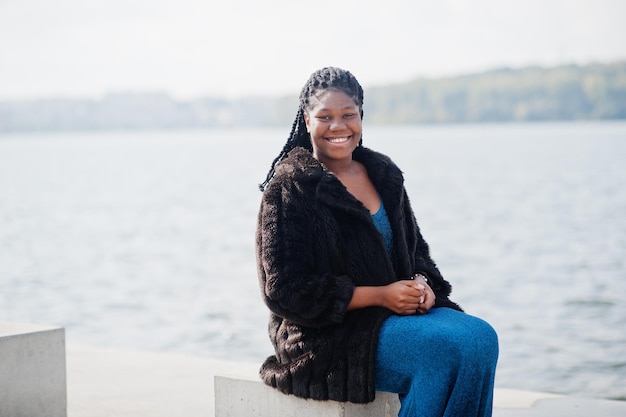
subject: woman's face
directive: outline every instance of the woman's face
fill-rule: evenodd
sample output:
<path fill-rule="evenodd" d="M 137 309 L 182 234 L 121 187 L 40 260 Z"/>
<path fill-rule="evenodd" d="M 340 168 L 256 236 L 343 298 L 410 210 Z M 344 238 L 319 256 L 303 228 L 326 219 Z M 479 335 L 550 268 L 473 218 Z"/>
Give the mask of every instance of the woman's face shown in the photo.
<path fill-rule="evenodd" d="M 304 114 L 307 130 L 310 134 L 313 150 L 313 156 L 321 162 L 327 164 L 340 160 L 351 159 L 352 153 L 359 143 L 362 135 L 362 123 L 359 107 L 350 96 L 339 90 L 325 90 L 312 98 L 310 107 Z"/>

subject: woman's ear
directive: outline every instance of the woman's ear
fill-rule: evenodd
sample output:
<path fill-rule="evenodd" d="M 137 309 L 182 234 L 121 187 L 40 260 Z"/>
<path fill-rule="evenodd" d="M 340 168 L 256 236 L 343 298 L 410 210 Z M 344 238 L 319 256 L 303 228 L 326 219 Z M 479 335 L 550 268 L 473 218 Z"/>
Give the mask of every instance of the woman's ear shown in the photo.
<path fill-rule="evenodd" d="M 303 112 L 303 117 L 304 119 L 307 132 L 310 133 L 310 121 L 309 116 L 307 112 Z"/>

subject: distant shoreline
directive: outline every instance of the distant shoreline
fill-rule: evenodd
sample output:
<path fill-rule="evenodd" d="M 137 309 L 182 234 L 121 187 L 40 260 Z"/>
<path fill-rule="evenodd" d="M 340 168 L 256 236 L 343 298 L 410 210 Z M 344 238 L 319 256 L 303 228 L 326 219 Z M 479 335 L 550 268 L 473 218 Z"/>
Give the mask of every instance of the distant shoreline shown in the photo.
<path fill-rule="evenodd" d="M 529 67 L 518 69 L 496 69 L 480 73 L 434 79 L 417 79 L 408 82 L 365 89 L 365 117 L 370 124 L 378 125 L 460 123 L 621 120 L 626 119 L 626 61 L 581 65 L 566 65 L 551 67 Z M 277 127 L 291 124 L 297 108 L 297 95 L 280 97 L 254 96 L 232 99 L 209 97 L 187 100 L 177 100 L 165 93 L 120 93 L 108 95 L 101 99 L 53 99 L 0 101 L 0 132 L 108 130 L 125 130 L 248 127 Z"/>

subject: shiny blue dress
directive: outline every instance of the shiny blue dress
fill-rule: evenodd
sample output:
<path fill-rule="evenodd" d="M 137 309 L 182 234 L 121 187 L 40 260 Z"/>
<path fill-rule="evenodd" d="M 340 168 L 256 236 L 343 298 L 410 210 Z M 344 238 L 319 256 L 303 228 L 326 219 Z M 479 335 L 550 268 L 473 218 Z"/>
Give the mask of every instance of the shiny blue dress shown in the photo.
<path fill-rule="evenodd" d="M 397 393 L 401 404 L 400 417 L 488 417 L 492 415 L 492 408 L 495 372 L 498 355 L 498 340 L 495 330 L 483 320 L 449 308 L 434 308 L 424 315 L 400 316 L 395 315 L 388 318 L 380 329 L 376 365 L 376 390 Z M 385 210 L 381 199 L 381 209 L 371 217 L 382 235 L 390 254 L 393 237 Z"/>

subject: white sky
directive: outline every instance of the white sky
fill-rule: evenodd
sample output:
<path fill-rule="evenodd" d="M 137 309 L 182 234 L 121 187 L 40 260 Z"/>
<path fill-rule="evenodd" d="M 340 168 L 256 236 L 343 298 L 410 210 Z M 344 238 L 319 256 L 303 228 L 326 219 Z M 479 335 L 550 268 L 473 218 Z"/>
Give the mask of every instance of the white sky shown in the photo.
<path fill-rule="evenodd" d="M 294 0 L 71 0 L 0 0 L 0 100 L 43 97 L 99 97 L 109 92 L 167 92 L 178 98 L 224 95 L 231 97 L 253 94 L 297 94 L 312 71 L 324 66 L 333 65 L 352 70 L 364 87 L 403 81 L 421 76 L 434 77 L 472 72 L 503 66 L 550 65 L 626 59 L 626 0 L 321 0 L 305 2 Z"/>

